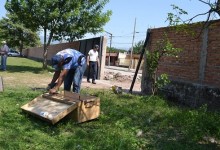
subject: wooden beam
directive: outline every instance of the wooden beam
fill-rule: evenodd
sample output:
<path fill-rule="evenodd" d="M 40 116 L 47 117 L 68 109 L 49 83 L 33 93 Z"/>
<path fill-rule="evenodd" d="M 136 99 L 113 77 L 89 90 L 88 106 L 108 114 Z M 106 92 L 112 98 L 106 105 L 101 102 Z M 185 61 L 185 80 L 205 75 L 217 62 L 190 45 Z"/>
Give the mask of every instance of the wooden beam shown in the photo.
<path fill-rule="evenodd" d="M 4 90 L 3 79 L 0 75 L 0 92 L 3 92 Z"/>

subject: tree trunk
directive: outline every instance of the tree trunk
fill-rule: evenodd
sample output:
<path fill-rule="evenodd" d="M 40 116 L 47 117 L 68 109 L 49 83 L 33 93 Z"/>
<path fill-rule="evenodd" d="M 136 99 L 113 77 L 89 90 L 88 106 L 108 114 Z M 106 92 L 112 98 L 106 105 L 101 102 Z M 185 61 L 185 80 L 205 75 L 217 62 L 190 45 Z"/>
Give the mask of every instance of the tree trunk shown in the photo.
<path fill-rule="evenodd" d="M 44 47 L 43 60 L 43 69 L 47 69 L 47 58 L 48 46 L 46 44 L 46 39 L 47 29 L 44 29 Z"/>
<path fill-rule="evenodd" d="M 148 66 L 146 59 L 147 59 L 146 57 L 146 53 L 144 56 L 144 61 L 145 59 L 143 66 L 142 75 L 141 86 L 141 90 L 142 94 L 147 95 L 153 94 L 152 93 L 152 78 L 151 80 L 150 75 L 148 71 L 147 70 L 147 64 Z"/>

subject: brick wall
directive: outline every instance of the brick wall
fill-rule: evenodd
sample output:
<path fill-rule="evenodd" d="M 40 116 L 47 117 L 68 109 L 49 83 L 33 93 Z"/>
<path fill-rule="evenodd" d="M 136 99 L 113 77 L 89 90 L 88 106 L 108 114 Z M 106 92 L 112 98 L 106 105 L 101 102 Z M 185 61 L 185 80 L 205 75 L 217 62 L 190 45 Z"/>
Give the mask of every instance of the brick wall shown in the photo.
<path fill-rule="evenodd" d="M 172 93 L 170 97 L 174 98 L 182 102 L 186 102 L 191 105 L 191 104 L 195 104 L 199 106 L 205 103 L 210 103 L 211 100 L 213 104 L 217 99 L 219 107 L 220 107 L 220 55 L 220 20 L 212 21 L 212 25 L 207 28 L 201 32 L 201 30 L 203 23 L 193 24 L 189 26 L 195 34 L 195 36 L 190 35 L 182 32 L 177 32 L 170 27 L 151 29 L 151 33 L 148 45 L 148 50 L 154 50 L 158 42 L 164 38 L 164 33 L 166 33 L 167 37 L 176 48 L 181 48 L 182 50 L 178 56 L 178 58 L 174 57 L 163 57 L 160 62 L 159 67 L 158 74 L 167 73 L 172 82 L 171 81 L 171 85 L 166 87 L 166 93 Z M 147 74 L 143 73 L 142 78 L 142 92 L 146 91 L 146 75 Z M 147 71 L 144 68 L 143 71 Z"/>
<path fill-rule="evenodd" d="M 208 38 L 207 55 L 207 61 L 206 65 L 205 74 L 204 83 L 208 84 L 209 85 L 213 85 L 218 87 L 219 89 L 220 87 L 220 21 L 218 21 L 209 28 Z"/>
<path fill-rule="evenodd" d="M 149 45 L 149 49 L 151 50 L 155 49 L 157 41 L 160 41 L 163 37 L 164 33 L 166 33 L 169 39 L 174 46 L 175 47 L 183 49 L 178 56 L 178 58 L 174 57 L 166 57 L 162 58 L 159 67 L 159 74 L 164 73 L 169 74 L 170 79 L 179 81 L 183 81 L 196 83 L 220 88 L 220 34 L 216 34 L 220 32 L 220 21 L 216 21 L 215 23 L 208 28 L 207 40 L 204 40 L 204 36 L 203 32 L 198 38 L 201 30 L 200 25 L 192 27 L 196 34 L 195 36 L 183 33 L 178 33 L 174 30 L 167 28 L 159 28 L 151 30 L 151 35 Z M 204 43 L 208 44 L 204 47 Z M 203 55 L 203 59 L 201 55 Z"/>

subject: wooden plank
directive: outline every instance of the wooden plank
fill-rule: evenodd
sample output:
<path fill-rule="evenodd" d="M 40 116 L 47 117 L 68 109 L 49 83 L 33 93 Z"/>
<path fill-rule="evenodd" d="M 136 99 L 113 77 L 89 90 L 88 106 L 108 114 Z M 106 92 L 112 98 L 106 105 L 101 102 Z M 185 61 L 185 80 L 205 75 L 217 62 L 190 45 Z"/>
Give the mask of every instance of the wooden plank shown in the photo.
<path fill-rule="evenodd" d="M 60 102 L 68 104 L 72 104 L 74 103 L 69 100 L 70 99 L 64 98 L 64 96 L 60 94 L 52 94 L 46 93 L 42 95 L 42 97 L 48 99 Z"/>
<path fill-rule="evenodd" d="M 63 95 L 65 96 L 63 97 L 71 100 L 74 101 L 94 101 L 98 98 L 97 97 L 88 95 L 80 95 L 80 94 L 67 91 L 66 92 L 65 90 Z"/>
<path fill-rule="evenodd" d="M 3 79 L 0 75 L 0 92 L 3 92 L 4 90 Z"/>
<path fill-rule="evenodd" d="M 30 102 L 21 107 L 22 110 L 28 112 L 28 113 L 48 122 L 55 124 L 56 123 L 67 115 L 69 114 L 70 117 L 75 121 L 79 123 L 98 118 L 100 114 L 100 98 L 93 96 L 87 96 L 76 93 L 65 91 L 64 93 L 58 94 L 52 94 L 52 95 L 48 93 L 43 94 L 34 99 Z"/>
<path fill-rule="evenodd" d="M 56 123 L 67 115 L 75 109 L 77 108 L 77 103 L 65 103 L 61 101 L 52 100 L 48 99 L 45 98 L 41 95 L 30 102 L 22 106 L 21 109 L 26 112 L 50 123 L 54 124 Z"/>

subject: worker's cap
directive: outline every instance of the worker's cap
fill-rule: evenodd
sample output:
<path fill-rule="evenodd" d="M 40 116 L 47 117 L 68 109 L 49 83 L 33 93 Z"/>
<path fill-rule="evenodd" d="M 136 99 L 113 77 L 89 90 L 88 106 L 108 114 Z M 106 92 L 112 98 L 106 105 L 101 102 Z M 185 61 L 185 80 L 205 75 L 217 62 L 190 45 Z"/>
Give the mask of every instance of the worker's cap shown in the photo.
<path fill-rule="evenodd" d="M 6 44 L 6 41 L 3 41 L 0 43 L 5 44 Z"/>
<path fill-rule="evenodd" d="M 57 68 L 57 65 L 62 61 L 63 57 L 60 55 L 54 55 L 51 60 L 51 64 L 53 68 Z"/>
<path fill-rule="evenodd" d="M 94 45 L 94 48 L 99 48 L 99 45 Z"/>

